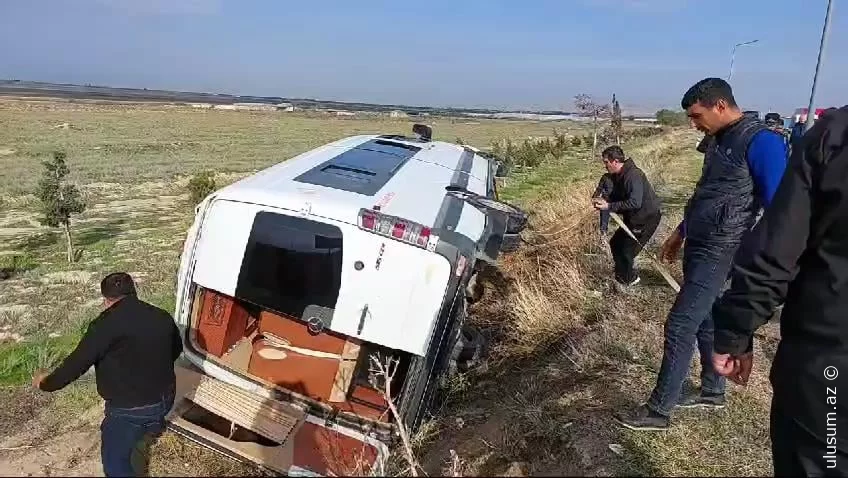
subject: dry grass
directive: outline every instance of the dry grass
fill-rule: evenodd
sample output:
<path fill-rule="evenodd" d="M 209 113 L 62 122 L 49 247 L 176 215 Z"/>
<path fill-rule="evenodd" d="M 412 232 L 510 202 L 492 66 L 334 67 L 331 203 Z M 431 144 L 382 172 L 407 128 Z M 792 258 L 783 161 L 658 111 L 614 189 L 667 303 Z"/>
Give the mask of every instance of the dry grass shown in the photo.
<path fill-rule="evenodd" d="M 611 419 L 612 411 L 644 402 L 653 387 L 662 354 L 663 322 L 675 295 L 646 260 L 641 262 L 643 285 L 631 293 L 620 292 L 610 286 L 611 264 L 601 251 L 594 234 L 598 215 L 587 211 L 588 197 L 600 173 L 600 168 L 589 174 L 575 174 L 576 181 L 562 181 L 524 205 L 533 212 L 532 227 L 527 235 L 528 245 L 488 278 L 487 300 L 472 309 L 472 318 L 491 339 L 492 353 L 487 367 L 468 375 L 466 392 L 450 400 L 430 429 L 438 428 L 439 442 L 432 441 L 420 451 L 430 473 L 452 474 L 460 464 L 464 475 L 503 474 L 526 465 L 528 474 L 693 476 L 700 475 L 756 476 L 772 472 L 767 433 L 770 392 L 766 376 L 775 343 L 761 341 L 756 371 L 747 389 L 729 386 L 729 408 L 715 413 L 692 411 L 674 413 L 672 430 L 661 433 L 639 433 L 622 430 Z M 698 136 L 688 131 L 678 131 L 625 149 L 649 175 L 665 204 L 666 219 L 647 249 L 652 251 L 678 221 L 685 197 L 691 191 L 701 165 L 693 146 Z M 691 381 L 696 384 L 699 366 L 693 361 Z M 679 265 L 671 272 L 680 277 Z"/>
<path fill-rule="evenodd" d="M 93 182 L 126 183 L 169 181 L 177 175 L 189 175 L 213 166 L 220 173 L 241 173 L 266 167 L 323 144 L 352 134 L 391 133 L 410 134 L 413 123 L 423 120 L 432 125 L 435 139 L 452 141 L 459 136 L 472 146 L 487 147 L 492 141 L 508 138 L 519 141 L 530 136 L 538 137 L 551 135 L 554 127 L 574 133 L 584 130 L 584 125 L 572 122 L 539 122 L 432 117 L 418 120 L 370 116 L 347 118 L 316 114 L 206 110 L 158 105 L 100 105 L 60 102 L 28 101 L 0 98 L 0 147 L 5 153 L 0 158 L 5 173 L 0 179 L 0 196 L 28 194 L 36 184 L 40 158 L 57 149 L 66 150 L 73 179 L 84 184 Z M 69 123 L 69 128 L 53 129 L 55 125 Z"/>
<path fill-rule="evenodd" d="M 168 432 L 161 437 L 150 449 L 149 476 L 272 476 L 253 466 L 227 457 Z"/>

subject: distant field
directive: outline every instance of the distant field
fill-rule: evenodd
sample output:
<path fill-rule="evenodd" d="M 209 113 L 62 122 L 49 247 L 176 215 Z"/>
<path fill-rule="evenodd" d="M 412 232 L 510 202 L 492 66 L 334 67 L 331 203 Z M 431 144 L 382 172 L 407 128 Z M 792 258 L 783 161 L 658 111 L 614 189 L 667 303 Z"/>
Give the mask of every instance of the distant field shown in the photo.
<path fill-rule="evenodd" d="M 414 120 L 380 117 L 347 118 L 320 114 L 204 110 L 163 105 L 116 106 L 60 102 L 22 102 L 0 98 L 0 191 L 4 196 L 28 193 L 36 183 L 40 160 L 52 151 L 59 149 L 66 151 L 75 180 L 82 182 L 134 183 L 166 179 L 208 168 L 223 172 L 245 172 L 268 166 L 325 143 L 348 135 L 371 133 L 410 133 Z M 495 139 L 551 135 L 554 128 L 564 131 L 584 130 L 585 125 L 573 122 L 541 122 L 432 117 L 420 120 L 432 125 L 436 139 L 452 141 L 458 138 L 478 147 L 487 147 Z"/>

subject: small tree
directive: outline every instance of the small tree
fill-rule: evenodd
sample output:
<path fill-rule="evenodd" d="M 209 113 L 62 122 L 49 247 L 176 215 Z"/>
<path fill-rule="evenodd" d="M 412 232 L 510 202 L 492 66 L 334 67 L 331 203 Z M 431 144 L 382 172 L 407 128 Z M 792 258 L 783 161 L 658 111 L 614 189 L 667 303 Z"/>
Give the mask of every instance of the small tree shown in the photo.
<path fill-rule="evenodd" d="M 66 153 L 59 151 L 55 151 L 52 160 L 43 162 L 44 170 L 42 178 L 39 183 L 37 195 L 41 202 L 41 210 L 42 214 L 41 223 L 50 227 L 64 227 L 67 244 L 67 254 L 68 262 L 72 263 L 75 259 L 71 228 L 71 217 L 84 211 L 86 207 L 76 186 L 66 183 L 65 179 L 70 171 L 65 161 Z"/>
<path fill-rule="evenodd" d="M 620 106 L 615 94 L 613 94 L 612 101 L 612 110 L 611 125 L 616 145 L 617 144 L 621 144 L 622 132 L 623 128 L 622 121 L 622 115 Z"/>
<path fill-rule="evenodd" d="M 594 158 L 597 152 L 599 120 L 610 116 L 610 105 L 606 104 L 599 104 L 594 101 L 590 95 L 586 94 L 580 94 L 575 97 L 575 105 L 581 115 L 592 119 L 593 136 L 592 143 L 592 157 Z"/>

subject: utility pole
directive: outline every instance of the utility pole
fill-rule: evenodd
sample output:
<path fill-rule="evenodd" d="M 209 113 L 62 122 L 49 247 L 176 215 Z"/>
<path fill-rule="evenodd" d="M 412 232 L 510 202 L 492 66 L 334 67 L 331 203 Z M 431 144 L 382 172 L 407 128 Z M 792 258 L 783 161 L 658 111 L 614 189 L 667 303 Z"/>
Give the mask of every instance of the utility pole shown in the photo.
<path fill-rule="evenodd" d="M 831 22 L 833 0 L 828 0 L 828 4 L 825 21 L 822 32 L 818 57 L 811 92 L 806 122 L 804 132 L 809 131 L 815 120 L 815 99 L 817 90 L 817 86 L 823 55 L 825 48 Z"/>
<path fill-rule="evenodd" d="M 756 39 L 748 42 L 738 43 L 733 47 L 731 55 L 730 68 L 730 72 L 727 81 L 729 82 L 731 79 L 733 74 L 733 70 L 736 50 L 738 47 L 743 46 L 750 45 L 758 42 L 760 40 Z"/>

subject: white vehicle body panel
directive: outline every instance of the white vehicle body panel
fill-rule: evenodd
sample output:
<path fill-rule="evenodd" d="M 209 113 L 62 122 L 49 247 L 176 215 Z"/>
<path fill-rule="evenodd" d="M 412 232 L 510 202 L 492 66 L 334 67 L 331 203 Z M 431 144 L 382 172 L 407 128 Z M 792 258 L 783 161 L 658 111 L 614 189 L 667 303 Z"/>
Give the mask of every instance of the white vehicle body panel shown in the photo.
<path fill-rule="evenodd" d="M 348 150 L 379 138 L 374 135 L 362 135 L 343 139 L 315 149 L 259 172 L 217 192 L 200 206 L 186 242 L 179 274 L 177 317 L 187 324 L 187 292 L 192 282 L 228 295 L 234 296 L 245 249 L 256 213 L 264 210 L 339 226 L 344 235 L 342 282 L 330 330 L 419 355 L 426 353 L 451 269 L 450 263 L 438 254 L 362 230 L 356 225 L 359 211 L 379 205 L 381 212 L 433 227 L 445 200 L 445 186 L 458 182 L 474 193 L 486 195 L 490 165 L 488 160 L 454 144 L 437 142 L 421 143 L 387 140 L 420 148 L 373 196 L 296 181 L 297 177 Z M 487 221 L 486 215 L 467 203 L 462 203 L 457 224 L 446 226 L 476 242 L 484 235 Z M 352 265 L 357 261 L 365 263 L 365 269 L 357 272 Z M 361 335 L 357 333 L 362 321 Z"/>
<path fill-rule="evenodd" d="M 313 217 L 309 218 L 341 228 L 344 240 L 342 278 L 338 299 L 330 326 L 331 330 L 374 343 L 424 356 L 441 304 L 450 273 L 450 264 L 445 258 L 421 248 L 370 233 L 350 224 Z M 236 296 L 236 288 L 245 250 L 256 213 L 264 211 L 288 215 L 297 215 L 293 211 L 225 200 L 213 200 L 207 211 L 201 229 L 195 257 L 196 265 L 190 280 L 204 287 L 232 296 Z M 367 266 L 357 271 L 354 265 L 358 260 Z M 359 334 L 360 321 L 363 329 Z"/>

